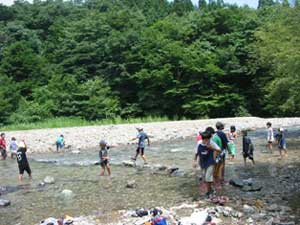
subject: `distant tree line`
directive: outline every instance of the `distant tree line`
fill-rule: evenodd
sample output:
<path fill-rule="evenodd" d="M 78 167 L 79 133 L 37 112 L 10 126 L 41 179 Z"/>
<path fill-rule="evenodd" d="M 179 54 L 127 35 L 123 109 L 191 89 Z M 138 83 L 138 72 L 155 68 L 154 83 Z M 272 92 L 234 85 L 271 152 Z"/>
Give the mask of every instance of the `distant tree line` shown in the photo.
<path fill-rule="evenodd" d="M 72 1 L 52 0 L 43 1 L 34 0 L 33 4 L 19 0 L 9 7 L 0 4 L 0 124 L 41 121 L 47 118 L 73 116 L 91 120 L 110 118 L 117 116 L 124 118 L 152 116 L 167 116 L 171 118 L 206 118 L 253 115 L 258 116 L 300 116 L 300 5 L 298 0 L 291 4 L 287 1 L 260 0 L 258 9 L 226 4 L 221 0 L 199 0 L 199 6 L 194 6 L 190 0 L 176 0 L 172 2 L 165 0 L 76 0 Z"/>

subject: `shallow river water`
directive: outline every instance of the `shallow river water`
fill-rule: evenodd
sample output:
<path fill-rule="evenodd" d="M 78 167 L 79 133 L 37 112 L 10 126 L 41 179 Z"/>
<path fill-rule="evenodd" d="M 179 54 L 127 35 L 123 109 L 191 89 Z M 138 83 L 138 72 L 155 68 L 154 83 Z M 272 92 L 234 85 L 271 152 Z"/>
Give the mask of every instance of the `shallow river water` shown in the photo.
<path fill-rule="evenodd" d="M 77 216 L 82 215 L 101 215 L 123 209 L 133 209 L 142 207 L 173 206 L 185 201 L 193 201 L 199 197 L 197 177 L 200 171 L 192 168 L 192 160 L 195 149 L 195 138 L 189 138 L 159 143 L 155 143 L 145 150 L 151 166 L 157 164 L 178 167 L 186 175 L 173 177 L 162 174 L 156 174 L 147 168 L 143 168 L 141 159 L 137 161 L 138 168 L 122 167 L 121 161 L 128 160 L 135 154 L 135 145 L 121 146 L 110 150 L 112 173 L 112 177 L 99 177 L 100 167 L 93 164 L 98 160 L 98 149 L 83 150 L 80 154 L 64 153 L 28 154 L 33 175 L 33 182 L 29 182 L 26 174 L 22 185 L 18 185 L 17 177 L 18 171 L 16 160 L 0 161 L 0 186 L 8 187 L 9 192 L 0 197 L 11 201 L 11 206 L 0 209 L 0 225 L 28 225 L 35 224 L 46 217 L 59 217 L 65 215 Z M 265 151 L 265 131 L 250 132 L 255 144 L 255 152 L 258 163 L 265 163 L 264 158 L 274 157 L 261 152 Z M 298 154 L 297 148 L 300 133 L 298 128 L 290 128 L 288 135 L 289 147 L 294 154 Z M 226 176 L 230 178 L 236 176 L 235 168 L 242 165 L 239 139 L 236 162 L 228 164 Z M 55 177 L 55 183 L 42 187 L 38 185 L 47 176 Z M 65 189 L 73 190 L 74 196 L 70 198 L 66 198 L 60 193 Z M 138 188 L 132 189 L 124 188 L 129 180 L 135 180 Z M 265 170 L 258 166 L 259 170 Z M 271 168 L 268 173 L 272 172 Z"/>

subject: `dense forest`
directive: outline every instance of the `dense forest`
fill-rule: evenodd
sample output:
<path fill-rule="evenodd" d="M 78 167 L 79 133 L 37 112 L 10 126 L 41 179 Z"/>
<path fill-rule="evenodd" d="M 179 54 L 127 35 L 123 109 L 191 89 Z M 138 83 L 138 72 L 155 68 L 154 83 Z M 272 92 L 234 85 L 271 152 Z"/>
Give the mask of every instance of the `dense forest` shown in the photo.
<path fill-rule="evenodd" d="M 260 0 L 258 9 L 225 4 L 222 0 L 200 0 L 198 6 L 194 6 L 190 0 L 176 0 L 172 2 L 165 0 L 77 0 L 71 1 L 53 0 L 28 2 L 19 0 L 11 6 L 0 5 L 0 123 L 4 124 L 41 121 L 47 118 L 72 116 L 92 120 L 99 120 L 119 116 L 123 118 L 154 116 L 166 116 L 171 119 L 178 118 L 206 118 L 253 115 L 258 116 L 300 116 L 300 1 L 296 0 L 291 6 L 288 1 Z"/>

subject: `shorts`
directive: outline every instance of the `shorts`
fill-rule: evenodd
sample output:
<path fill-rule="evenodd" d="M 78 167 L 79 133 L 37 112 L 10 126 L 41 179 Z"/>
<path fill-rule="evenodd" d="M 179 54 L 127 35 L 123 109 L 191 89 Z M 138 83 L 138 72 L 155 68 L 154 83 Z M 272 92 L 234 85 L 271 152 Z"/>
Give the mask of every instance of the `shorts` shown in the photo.
<path fill-rule="evenodd" d="M 31 170 L 29 166 L 29 164 L 21 164 L 17 165 L 19 166 L 19 174 L 23 175 L 24 173 L 25 170 L 30 176 L 31 174 Z"/>
<path fill-rule="evenodd" d="M 143 157 L 144 153 L 144 148 L 138 147 L 136 150 L 137 153 L 142 155 Z"/>
<path fill-rule="evenodd" d="M 254 160 L 253 155 L 253 153 L 243 152 L 243 155 L 244 159 L 249 158 L 250 160 Z"/>
<path fill-rule="evenodd" d="M 100 162 L 100 165 L 103 167 L 107 166 L 109 163 L 109 161 L 108 160 L 104 160 Z"/>
<path fill-rule="evenodd" d="M 6 150 L 1 148 L 0 150 L 1 154 L 1 156 L 5 159 L 7 155 L 7 154 Z"/>
<path fill-rule="evenodd" d="M 228 150 L 229 154 L 234 156 L 235 154 L 235 150 L 236 152 L 235 148 L 235 144 L 234 143 L 230 143 L 229 145 L 228 143 Z"/>
<path fill-rule="evenodd" d="M 272 144 L 274 142 L 272 141 L 268 141 L 268 144 Z"/>
<path fill-rule="evenodd" d="M 222 167 L 223 163 L 221 162 L 222 163 L 217 163 L 214 165 L 214 169 L 213 174 L 214 178 L 221 178 L 222 176 Z"/>
<path fill-rule="evenodd" d="M 213 182 L 214 180 L 214 165 L 209 166 L 208 168 L 204 169 L 202 169 L 203 173 L 202 176 L 204 181 L 207 182 Z"/>

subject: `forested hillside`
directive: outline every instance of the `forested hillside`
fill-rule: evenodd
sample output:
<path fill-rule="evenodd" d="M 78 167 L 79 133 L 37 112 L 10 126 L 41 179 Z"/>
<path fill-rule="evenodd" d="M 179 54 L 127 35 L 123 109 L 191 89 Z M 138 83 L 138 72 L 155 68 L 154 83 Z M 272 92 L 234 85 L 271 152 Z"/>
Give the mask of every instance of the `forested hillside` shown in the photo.
<path fill-rule="evenodd" d="M 58 0 L 36 1 L 32 4 L 22 1 L 16 1 L 14 5 L 9 7 L 0 4 L 0 123 L 34 122 L 54 117 L 79 117 L 89 120 L 98 120 L 120 116 L 124 118 L 155 116 L 166 116 L 170 118 L 204 118 L 252 115 L 259 116 L 300 116 L 300 7 L 297 0 L 291 7 L 287 0 L 280 3 L 270 0 L 261 1 L 257 10 L 245 7 L 224 4 L 222 0 L 212 1 L 199 0 L 199 7 L 193 6 L 190 0 L 176 0 L 172 2 L 165 0 L 91 0 L 70 2 Z"/>

